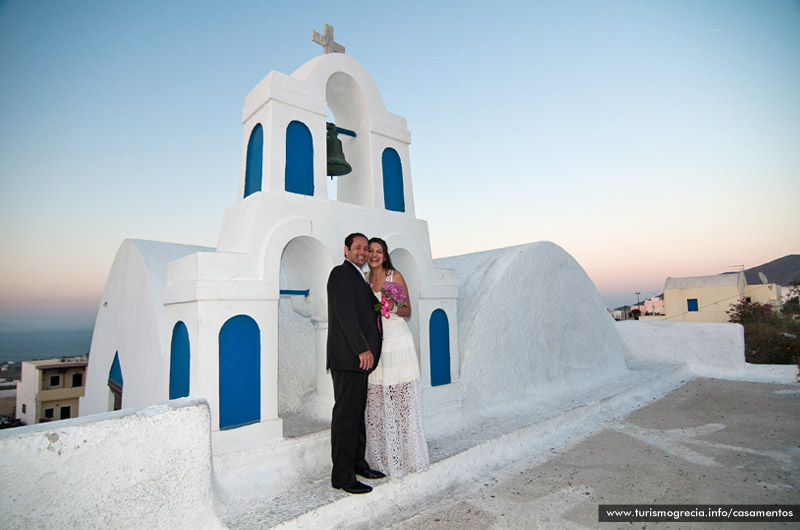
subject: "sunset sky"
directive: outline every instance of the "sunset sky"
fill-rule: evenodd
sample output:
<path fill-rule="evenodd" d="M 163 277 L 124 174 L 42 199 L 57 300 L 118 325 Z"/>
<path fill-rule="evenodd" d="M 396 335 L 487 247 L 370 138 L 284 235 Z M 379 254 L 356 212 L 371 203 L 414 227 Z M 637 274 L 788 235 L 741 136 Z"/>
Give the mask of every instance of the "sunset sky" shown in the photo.
<path fill-rule="evenodd" d="M 245 95 L 273 69 L 288 74 L 323 51 L 309 36 L 327 22 L 335 27 L 335 39 L 371 73 L 389 111 L 405 117 L 412 135 L 411 166 L 417 217 L 428 221 L 434 258 L 543 240 L 553 241 L 578 259 L 610 307 L 662 292 L 665 277 L 717 274 L 743 265 L 746 269 L 800 250 L 800 1 L 523 1 L 465 4 L 458 2 L 357 2 L 0 0 L 0 328 L 92 325 L 106 277 L 119 245 L 128 237 L 215 247 L 224 210 L 236 200 L 242 139 L 241 111 Z"/>

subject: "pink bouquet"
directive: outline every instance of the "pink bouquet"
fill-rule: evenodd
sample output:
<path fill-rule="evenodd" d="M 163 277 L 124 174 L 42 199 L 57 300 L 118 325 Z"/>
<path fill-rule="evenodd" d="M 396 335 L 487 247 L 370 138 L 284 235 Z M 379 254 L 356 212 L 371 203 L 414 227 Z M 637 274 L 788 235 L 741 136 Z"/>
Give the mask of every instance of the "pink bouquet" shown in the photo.
<path fill-rule="evenodd" d="M 400 306 L 405 305 L 406 298 L 406 294 L 401 284 L 394 282 L 386 281 L 381 289 L 381 302 L 375 304 L 374 308 L 377 312 L 379 309 L 383 317 L 388 318 L 390 317 L 390 311 L 391 303 L 393 302 Z"/>

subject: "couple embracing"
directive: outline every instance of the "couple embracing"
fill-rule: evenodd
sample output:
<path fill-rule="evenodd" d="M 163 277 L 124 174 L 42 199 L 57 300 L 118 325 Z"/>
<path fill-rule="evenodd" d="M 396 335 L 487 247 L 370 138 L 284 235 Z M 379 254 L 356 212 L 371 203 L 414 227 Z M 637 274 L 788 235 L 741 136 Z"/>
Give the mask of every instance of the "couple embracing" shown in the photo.
<path fill-rule="evenodd" d="M 332 487 L 352 493 L 368 493 L 372 487 L 359 481 L 355 475 L 370 479 L 379 479 L 389 475 L 398 478 L 409 472 L 426 470 L 429 465 L 428 451 L 423 431 L 419 365 L 411 332 L 405 320 L 412 312 L 406 284 L 401 274 L 393 268 L 386 243 L 380 238 L 367 239 L 361 232 L 346 237 L 344 247 L 345 261 L 331 271 L 327 284 L 328 314 L 327 367 L 332 374 L 335 402 L 332 415 L 331 436 L 333 468 L 331 479 Z M 370 271 L 365 275 L 362 269 L 367 263 Z"/>

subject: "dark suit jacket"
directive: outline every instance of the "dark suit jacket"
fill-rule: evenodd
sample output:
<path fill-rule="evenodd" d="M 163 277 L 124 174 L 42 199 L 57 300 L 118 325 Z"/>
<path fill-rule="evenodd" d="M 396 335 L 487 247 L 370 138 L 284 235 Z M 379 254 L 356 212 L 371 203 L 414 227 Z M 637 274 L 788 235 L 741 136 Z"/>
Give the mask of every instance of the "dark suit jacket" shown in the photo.
<path fill-rule="evenodd" d="M 327 369 L 337 370 L 360 371 L 358 355 L 370 349 L 374 356 L 374 366 L 376 366 L 380 356 L 382 340 L 379 325 L 379 313 L 373 309 L 377 301 L 366 281 L 353 264 L 346 260 L 342 264 L 332 269 L 327 284 L 328 308 Z"/>

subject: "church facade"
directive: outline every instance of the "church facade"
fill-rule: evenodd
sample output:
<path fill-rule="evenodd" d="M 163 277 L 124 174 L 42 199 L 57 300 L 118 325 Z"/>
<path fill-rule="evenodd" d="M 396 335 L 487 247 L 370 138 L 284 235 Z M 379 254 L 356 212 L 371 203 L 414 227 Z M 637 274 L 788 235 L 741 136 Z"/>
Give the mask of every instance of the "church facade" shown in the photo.
<path fill-rule="evenodd" d="M 393 263 L 406 277 L 414 311 L 409 320 L 420 359 L 425 409 L 435 411 L 459 406 L 459 352 L 457 336 L 457 288 L 453 271 L 434 267 L 426 222 L 416 218 L 409 155 L 410 134 L 404 118 L 388 112 L 373 81 L 361 64 L 343 53 L 327 53 L 308 62 L 290 75 L 272 71 L 247 95 L 243 110 L 242 156 L 237 198 L 225 213 L 216 249 L 129 239 L 123 243 L 112 267 L 99 308 L 90 354 L 86 393 L 81 404 L 81 415 L 146 405 L 185 396 L 206 398 L 211 409 L 212 437 L 236 440 L 232 445 L 281 438 L 288 418 L 322 421 L 329 418 L 333 401 L 330 377 L 325 370 L 327 326 L 326 280 L 331 269 L 343 261 L 344 236 L 355 231 L 387 240 Z M 328 128 L 335 128 L 352 171 L 336 178 L 334 194 L 329 188 L 326 140 Z"/>

